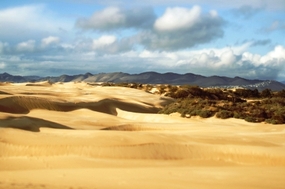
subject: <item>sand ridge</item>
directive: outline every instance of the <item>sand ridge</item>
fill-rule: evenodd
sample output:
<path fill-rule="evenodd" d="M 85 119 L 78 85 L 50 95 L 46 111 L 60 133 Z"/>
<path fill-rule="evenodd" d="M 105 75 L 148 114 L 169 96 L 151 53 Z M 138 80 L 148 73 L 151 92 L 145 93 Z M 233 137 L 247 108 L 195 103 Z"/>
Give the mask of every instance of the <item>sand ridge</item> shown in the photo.
<path fill-rule="evenodd" d="M 256 124 L 234 119 L 223 120 L 215 118 L 204 119 L 198 118 L 181 118 L 178 114 L 166 115 L 157 114 L 158 110 L 164 105 L 173 101 L 172 99 L 138 90 L 120 87 L 111 87 L 91 86 L 85 83 L 61 83 L 51 84 L 47 82 L 40 83 L 6 84 L 0 86 L 0 188 L 120 188 L 285 188 L 285 125 L 273 125 L 261 123 Z"/>

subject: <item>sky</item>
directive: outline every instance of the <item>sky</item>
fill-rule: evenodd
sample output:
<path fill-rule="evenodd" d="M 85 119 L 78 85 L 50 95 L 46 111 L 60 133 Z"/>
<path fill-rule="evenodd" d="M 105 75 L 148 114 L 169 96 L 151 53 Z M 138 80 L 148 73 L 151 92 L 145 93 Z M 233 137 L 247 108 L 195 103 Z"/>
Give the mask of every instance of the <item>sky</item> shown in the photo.
<path fill-rule="evenodd" d="M 172 72 L 183 74 L 192 73 L 207 76 L 217 75 L 231 77 L 237 76 L 252 79 L 265 79 L 285 81 L 285 0 L 146 0 L 57 0 L 1 0 L 0 5 L 0 73 L 7 72 L 14 75 L 58 76 L 63 74 L 106 73 L 115 72 L 138 73 L 149 71 L 153 71 L 161 73 Z"/>

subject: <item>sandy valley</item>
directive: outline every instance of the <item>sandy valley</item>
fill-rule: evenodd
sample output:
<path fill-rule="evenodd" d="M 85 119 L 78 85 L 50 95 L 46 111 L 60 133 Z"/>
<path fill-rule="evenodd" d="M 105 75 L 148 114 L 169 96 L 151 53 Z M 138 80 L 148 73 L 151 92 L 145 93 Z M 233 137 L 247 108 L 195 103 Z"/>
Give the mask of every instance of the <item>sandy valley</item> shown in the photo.
<path fill-rule="evenodd" d="M 46 82 L 32 84 L 19 84 L 1 83 L 0 88 L 0 189 L 41 188 L 65 188 L 69 189 L 120 188 L 130 189 L 151 188 L 191 188 L 204 189 L 239 188 L 262 189 L 285 188 L 285 125 L 274 125 L 262 123 L 250 123 L 243 120 L 210 118 L 206 119 L 196 118 L 181 118 L 178 114 L 167 115 L 157 114 L 157 110 L 174 99 L 158 95 L 154 95 L 141 90 L 121 87 L 112 87 L 92 86 L 85 83 L 60 83 L 50 84 Z"/>

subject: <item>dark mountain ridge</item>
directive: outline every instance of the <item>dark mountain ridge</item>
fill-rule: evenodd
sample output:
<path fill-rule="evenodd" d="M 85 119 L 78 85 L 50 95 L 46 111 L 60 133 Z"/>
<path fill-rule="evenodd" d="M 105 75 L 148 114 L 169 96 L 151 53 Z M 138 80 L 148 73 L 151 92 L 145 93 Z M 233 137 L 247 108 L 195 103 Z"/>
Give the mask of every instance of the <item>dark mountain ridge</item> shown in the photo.
<path fill-rule="evenodd" d="M 93 74 L 89 73 L 74 75 L 63 75 L 56 77 L 25 76 L 11 75 L 5 72 L 5 73 L 0 74 L 0 82 L 17 82 L 15 83 L 28 82 L 46 81 L 55 82 L 78 82 L 82 81 L 87 82 L 106 82 L 119 83 L 126 82 L 131 83 L 156 84 L 162 84 L 183 85 L 187 84 L 192 85 L 197 85 L 201 87 L 208 87 L 231 88 L 237 88 L 239 87 L 253 89 L 263 90 L 267 88 L 276 91 L 285 90 L 285 84 L 277 81 L 271 80 L 253 80 L 242 78 L 237 76 L 233 78 L 222 76 L 210 76 L 208 77 L 191 73 L 181 74 L 169 72 L 165 73 L 149 72 L 145 72 L 137 74 L 131 74 L 120 72 L 107 73 L 103 73 Z"/>

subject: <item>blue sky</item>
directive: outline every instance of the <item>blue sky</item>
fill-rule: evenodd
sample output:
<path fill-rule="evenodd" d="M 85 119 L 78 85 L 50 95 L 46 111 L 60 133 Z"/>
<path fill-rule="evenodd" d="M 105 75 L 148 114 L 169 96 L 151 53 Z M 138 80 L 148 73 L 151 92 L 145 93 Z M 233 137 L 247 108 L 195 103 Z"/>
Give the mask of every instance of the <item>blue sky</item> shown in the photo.
<path fill-rule="evenodd" d="M 270 79 L 285 80 L 285 0 L 157 0 L 132 1 L 120 0 L 107 0 L 103 2 L 98 0 L 36 0 L 2 0 L 0 4 L 0 73 L 5 72 L 18 75 L 37 75 L 48 76 L 66 74 L 113 72 L 141 73 L 147 71 L 187 73 L 193 73 L 208 76 L 217 75 L 233 77 L 237 76 L 254 79 Z"/>

